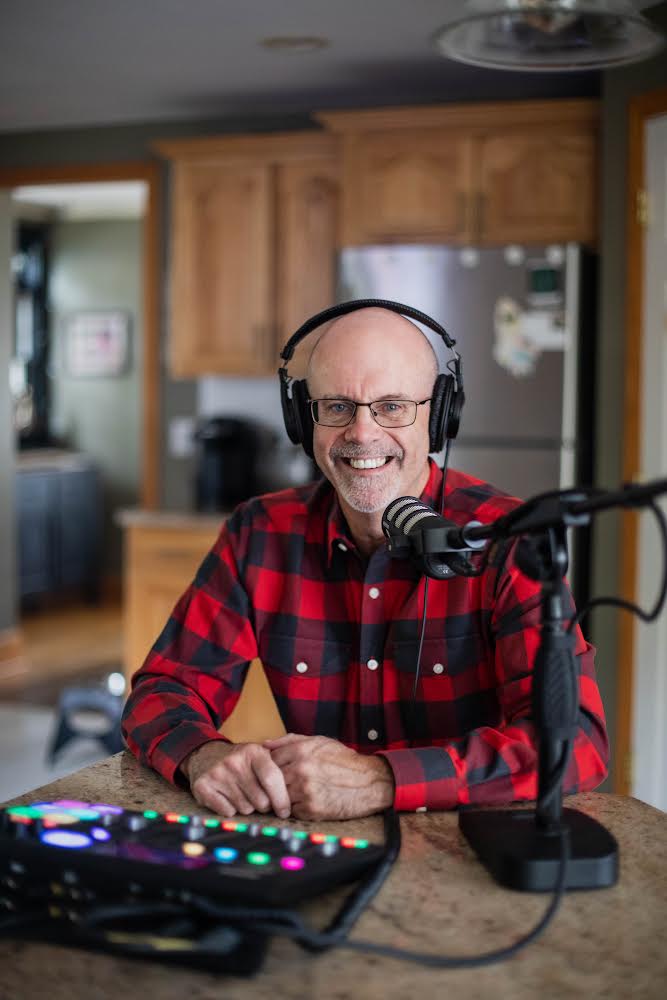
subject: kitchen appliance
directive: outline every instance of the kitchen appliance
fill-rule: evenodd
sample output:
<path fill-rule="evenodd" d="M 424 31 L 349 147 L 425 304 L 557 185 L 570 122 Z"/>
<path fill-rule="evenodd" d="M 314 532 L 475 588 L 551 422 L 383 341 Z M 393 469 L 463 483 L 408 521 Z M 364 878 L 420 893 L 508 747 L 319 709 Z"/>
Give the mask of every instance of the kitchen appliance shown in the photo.
<path fill-rule="evenodd" d="M 242 501 L 258 493 L 258 469 L 262 452 L 270 447 L 276 435 L 248 419 L 228 416 L 213 416 L 199 422 L 194 436 L 198 446 L 196 477 L 196 508 L 201 511 L 228 511 Z"/>
<path fill-rule="evenodd" d="M 344 248 L 339 257 L 338 301 L 356 298 L 386 298 L 404 302 L 438 319 L 452 336 L 461 355 L 466 400 L 458 436 L 451 446 L 450 465 L 487 481 L 517 497 L 526 498 L 547 490 L 592 482 L 593 407 L 593 366 L 595 338 L 595 257 L 576 244 L 475 249 L 439 246 L 391 245 Z M 589 541 L 585 529 L 578 529 L 570 577 L 579 604 L 588 590 Z M 442 342 L 425 330 L 444 369 L 448 359 Z"/>

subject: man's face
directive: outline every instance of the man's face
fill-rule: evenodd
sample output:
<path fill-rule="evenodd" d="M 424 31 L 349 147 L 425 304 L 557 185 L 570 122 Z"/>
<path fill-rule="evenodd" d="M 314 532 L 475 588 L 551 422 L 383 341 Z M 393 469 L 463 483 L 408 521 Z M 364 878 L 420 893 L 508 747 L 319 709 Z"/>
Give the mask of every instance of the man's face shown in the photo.
<path fill-rule="evenodd" d="M 374 318 L 361 324 L 357 315 L 350 316 L 342 329 L 331 330 L 317 348 L 308 378 L 310 398 L 334 397 L 364 403 L 385 399 L 404 399 L 419 401 L 431 396 L 433 385 L 433 361 L 428 344 L 422 343 L 422 335 L 397 317 L 383 312 L 379 322 L 373 309 Z M 343 504 L 361 513 L 374 513 L 383 510 L 395 498 L 406 495 L 419 495 L 428 479 L 429 427 L 430 402 L 418 407 L 414 425 L 398 428 L 384 428 L 376 423 L 368 407 L 358 407 L 353 422 L 346 427 L 328 427 L 316 424 L 314 428 L 314 457 L 319 467 L 335 488 Z"/>

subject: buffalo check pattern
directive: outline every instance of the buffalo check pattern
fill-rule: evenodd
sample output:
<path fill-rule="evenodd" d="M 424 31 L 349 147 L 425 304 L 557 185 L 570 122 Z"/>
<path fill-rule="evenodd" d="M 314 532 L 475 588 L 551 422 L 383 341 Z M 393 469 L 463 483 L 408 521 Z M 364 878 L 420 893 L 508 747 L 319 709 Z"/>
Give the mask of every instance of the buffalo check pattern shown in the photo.
<path fill-rule="evenodd" d="M 331 485 L 324 481 L 249 500 L 234 511 L 133 680 L 123 719 L 124 735 L 133 754 L 174 783 L 184 783 L 179 763 L 203 742 L 221 738 L 218 730 L 238 701 L 249 662 L 260 657 L 287 732 L 333 737 L 363 754 L 382 753 L 394 771 L 396 809 L 448 809 L 463 805 L 535 799 L 537 791 L 536 743 L 531 714 L 532 666 L 539 641 L 539 590 L 515 565 L 512 548 L 495 550 L 480 577 L 429 581 L 426 628 L 417 687 L 413 697 L 425 581 L 408 560 L 392 559 L 383 545 L 367 560 L 357 551 Z M 607 774 L 608 749 L 603 708 L 594 672 L 592 648 L 578 631 L 576 647 L 580 704 L 578 729 L 563 788 L 570 793 L 594 788 Z M 451 469 L 447 477 L 444 515 L 459 524 L 474 519 L 488 524 L 519 502 L 475 478 Z M 443 473 L 433 462 L 422 500 L 435 507 Z"/>

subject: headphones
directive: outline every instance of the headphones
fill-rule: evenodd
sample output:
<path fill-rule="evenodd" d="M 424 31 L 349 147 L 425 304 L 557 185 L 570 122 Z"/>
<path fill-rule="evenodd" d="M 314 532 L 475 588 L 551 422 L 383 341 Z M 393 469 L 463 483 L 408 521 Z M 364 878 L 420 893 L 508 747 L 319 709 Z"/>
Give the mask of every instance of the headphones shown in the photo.
<path fill-rule="evenodd" d="M 362 299 L 348 301 L 323 310 L 304 322 L 290 338 L 281 352 L 280 357 L 285 363 L 278 371 L 280 382 L 281 405 L 287 435 L 294 444 L 301 444 L 309 457 L 313 458 L 313 422 L 306 379 L 296 380 L 289 375 L 286 367 L 292 357 L 297 344 L 313 330 L 334 319 L 352 312 L 371 307 L 382 308 L 418 322 L 440 336 L 453 355 L 453 359 L 447 367 L 453 366 L 453 371 L 439 374 L 433 389 L 429 422 L 429 452 L 438 452 L 442 450 L 446 440 L 455 438 L 458 431 L 464 398 L 461 357 L 454 349 L 455 342 L 441 325 L 424 313 L 412 307 L 396 302 L 378 299 Z"/>

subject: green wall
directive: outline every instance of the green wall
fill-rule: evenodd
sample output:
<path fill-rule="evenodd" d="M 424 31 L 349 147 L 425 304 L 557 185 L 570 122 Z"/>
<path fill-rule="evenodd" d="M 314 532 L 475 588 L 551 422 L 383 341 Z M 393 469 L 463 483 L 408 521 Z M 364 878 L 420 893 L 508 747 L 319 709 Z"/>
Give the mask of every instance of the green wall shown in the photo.
<path fill-rule="evenodd" d="M 104 506 L 104 544 L 103 573 L 120 573 L 122 541 L 119 528 L 112 523 L 113 511 L 120 506 L 134 506 L 138 503 L 140 479 L 142 330 L 141 325 L 141 220 L 99 220 L 56 223 L 51 229 L 50 256 L 49 305 L 51 312 L 51 391 L 52 395 L 51 430 L 56 438 L 72 449 L 85 452 L 95 460 L 101 474 Z M 119 309 L 128 313 L 130 320 L 130 356 L 126 372 L 114 377 L 71 377 L 65 362 L 65 338 L 67 319 L 78 310 Z"/>

